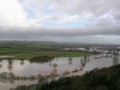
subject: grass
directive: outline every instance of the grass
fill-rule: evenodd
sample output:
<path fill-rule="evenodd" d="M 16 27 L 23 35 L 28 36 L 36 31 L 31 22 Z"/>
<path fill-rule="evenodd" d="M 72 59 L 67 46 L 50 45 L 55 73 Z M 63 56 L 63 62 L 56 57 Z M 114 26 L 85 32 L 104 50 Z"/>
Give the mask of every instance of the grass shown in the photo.
<path fill-rule="evenodd" d="M 11 56 L 15 56 L 15 57 L 11 59 L 17 59 L 15 60 L 19 59 L 17 60 L 21 59 L 25 59 L 28 60 L 35 56 L 45 56 L 60 57 L 75 57 L 86 56 L 91 55 L 89 53 L 74 51 L 68 51 L 70 52 L 64 51 L 43 51 L 31 49 L 27 49 L 13 48 L 0 48 L 0 54 L 3 55 Z"/>
<path fill-rule="evenodd" d="M 26 49 L 14 48 L 0 48 L 0 54 L 13 53 L 21 53 L 26 52 L 30 52 L 32 50 Z"/>

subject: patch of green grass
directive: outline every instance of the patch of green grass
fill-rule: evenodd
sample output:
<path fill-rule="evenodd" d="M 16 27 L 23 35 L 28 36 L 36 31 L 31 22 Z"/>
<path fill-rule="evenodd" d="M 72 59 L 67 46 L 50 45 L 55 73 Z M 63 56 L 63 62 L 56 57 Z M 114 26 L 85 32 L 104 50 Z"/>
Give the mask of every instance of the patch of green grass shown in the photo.
<path fill-rule="evenodd" d="M 22 53 L 15 53 L 11 54 L 13 53 L 9 54 L 4 54 L 10 56 L 16 56 L 12 59 L 14 59 L 18 60 L 22 58 L 23 59 L 29 60 L 30 59 L 35 56 L 46 56 L 59 57 L 78 57 L 91 55 L 89 53 L 81 52 L 74 52 L 76 51 L 72 52 L 60 51 L 32 51 L 34 52 Z"/>
<path fill-rule="evenodd" d="M 11 53 L 21 53 L 26 52 L 30 52 L 32 50 L 25 49 L 13 48 L 0 48 L 0 54 Z"/>

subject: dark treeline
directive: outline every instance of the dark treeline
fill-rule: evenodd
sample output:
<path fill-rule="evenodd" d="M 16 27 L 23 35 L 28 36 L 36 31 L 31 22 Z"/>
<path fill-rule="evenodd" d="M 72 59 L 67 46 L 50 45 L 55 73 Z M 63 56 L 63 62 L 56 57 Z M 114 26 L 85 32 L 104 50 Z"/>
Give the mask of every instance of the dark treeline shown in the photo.
<path fill-rule="evenodd" d="M 114 66 L 107 69 L 108 68 L 104 68 L 100 70 L 97 70 L 97 69 L 85 74 L 84 76 L 69 77 L 67 78 L 61 79 L 57 81 L 53 81 L 50 83 L 48 83 L 44 85 L 41 87 L 38 86 L 36 90 L 120 90 L 120 65 L 116 66 Z"/>
<path fill-rule="evenodd" d="M 35 48 L 39 49 L 43 49 L 43 48 L 47 50 L 48 48 L 51 49 L 59 49 L 68 47 L 71 48 L 77 48 L 81 47 L 85 48 L 94 47 L 104 47 L 111 48 L 112 46 L 112 49 L 118 47 L 119 47 L 119 45 L 115 45 L 103 44 L 99 45 L 101 44 L 94 44 L 80 43 L 69 43 L 57 42 L 43 41 L 0 41 L 0 48 L 7 48 L 5 47 L 10 48 L 21 48 L 26 49 L 24 48 L 28 49 L 33 48 L 37 49 Z M 39 45 L 43 47 L 42 48 L 40 47 L 39 46 Z M 117 49 L 118 51 L 118 48 Z"/>

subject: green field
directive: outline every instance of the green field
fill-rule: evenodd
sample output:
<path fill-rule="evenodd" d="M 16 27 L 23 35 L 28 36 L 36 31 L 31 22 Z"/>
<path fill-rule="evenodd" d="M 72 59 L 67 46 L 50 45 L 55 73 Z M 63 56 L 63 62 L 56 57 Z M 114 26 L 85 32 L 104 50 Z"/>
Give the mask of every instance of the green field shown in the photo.
<path fill-rule="evenodd" d="M 32 50 L 26 49 L 14 48 L 0 48 L 0 54 L 13 53 L 19 53 L 30 52 Z"/>
<path fill-rule="evenodd" d="M 46 56 L 61 57 L 73 57 L 88 56 L 89 54 L 90 53 L 80 52 L 74 51 L 70 51 L 68 52 L 63 50 L 59 51 L 54 50 L 50 51 L 37 50 L 31 49 L 27 49 L 13 48 L 0 48 L 0 53 L 1 57 L 3 55 L 12 56 L 16 56 L 12 59 L 29 59 L 35 56 Z"/>

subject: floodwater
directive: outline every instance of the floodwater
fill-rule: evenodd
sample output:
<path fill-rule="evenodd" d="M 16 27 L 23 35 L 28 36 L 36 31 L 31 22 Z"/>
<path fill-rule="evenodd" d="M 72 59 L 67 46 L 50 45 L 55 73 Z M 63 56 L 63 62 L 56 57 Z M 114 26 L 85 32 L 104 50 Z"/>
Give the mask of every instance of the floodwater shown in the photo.
<path fill-rule="evenodd" d="M 32 63 L 27 60 L 22 61 L 20 60 L 4 60 L 0 61 L 0 74 L 5 72 L 9 73 L 13 73 L 15 76 L 22 77 L 22 76 L 27 77 L 40 75 L 44 76 L 48 76 L 52 74 L 50 73 L 56 73 L 59 77 L 66 76 L 77 75 L 81 75 L 87 72 L 97 68 L 109 67 L 113 65 L 113 57 L 104 57 L 100 55 L 95 55 L 97 56 L 81 57 L 73 58 L 65 57 L 67 58 L 63 57 L 55 58 L 49 62 L 44 63 L 40 63 L 36 62 Z M 30 79 L 20 80 L 21 79 L 17 80 L 9 79 L 9 80 L 6 78 L 0 77 L 0 90 L 10 90 L 10 88 L 15 88 L 20 85 L 32 85 L 37 83 L 38 81 L 37 79 L 29 80 Z"/>

